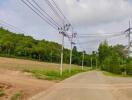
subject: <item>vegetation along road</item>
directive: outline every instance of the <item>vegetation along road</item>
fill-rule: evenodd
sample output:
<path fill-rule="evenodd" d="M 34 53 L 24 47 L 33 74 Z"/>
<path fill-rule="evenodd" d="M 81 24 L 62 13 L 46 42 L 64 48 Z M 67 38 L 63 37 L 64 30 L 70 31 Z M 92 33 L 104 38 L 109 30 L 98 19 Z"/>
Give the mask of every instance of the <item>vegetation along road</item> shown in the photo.
<path fill-rule="evenodd" d="M 59 83 L 45 92 L 43 92 L 31 98 L 30 100 L 132 100 L 132 94 L 131 96 L 132 90 L 132 81 L 130 78 L 126 78 L 120 77 L 121 78 L 104 76 L 101 72 L 96 71 L 92 71 L 90 72 L 85 72 L 81 74 L 79 74 L 63 81 L 64 82 Z"/>

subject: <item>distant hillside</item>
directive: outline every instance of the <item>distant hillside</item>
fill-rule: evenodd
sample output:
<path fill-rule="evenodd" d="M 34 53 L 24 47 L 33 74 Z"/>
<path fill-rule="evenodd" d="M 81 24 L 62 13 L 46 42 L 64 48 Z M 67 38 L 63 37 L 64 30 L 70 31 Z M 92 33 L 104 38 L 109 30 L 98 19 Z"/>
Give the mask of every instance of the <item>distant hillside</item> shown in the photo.
<path fill-rule="evenodd" d="M 16 57 L 30 59 L 34 59 L 42 61 L 53 62 L 59 63 L 60 61 L 60 59 L 61 45 L 53 42 L 51 42 L 44 40 L 35 40 L 33 37 L 29 36 L 25 36 L 22 34 L 16 34 L 2 28 L 0 28 L 0 54 L 1 56 Z M 73 52 L 73 63 L 81 65 L 82 53 L 77 51 L 76 48 L 77 47 L 74 47 Z M 65 63 L 69 63 L 69 57 L 70 51 L 68 49 L 64 49 L 64 61 Z M 85 62 L 85 65 L 88 65 L 90 62 L 89 55 L 87 55 L 88 57 L 89 58 L 85 57 L 86 60 L 87 58 L 87 62 Z"/>

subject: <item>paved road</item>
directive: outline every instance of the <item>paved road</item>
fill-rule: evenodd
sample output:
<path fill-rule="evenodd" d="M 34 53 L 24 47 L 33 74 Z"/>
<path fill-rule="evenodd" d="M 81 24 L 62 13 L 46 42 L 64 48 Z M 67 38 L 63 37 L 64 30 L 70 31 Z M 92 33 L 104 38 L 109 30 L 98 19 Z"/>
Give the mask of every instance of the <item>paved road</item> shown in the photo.
<path fill-rule="evenodd" d="M 111 92 L 112 85 L 106 83 L 105 80 L 105 79 L 101 73 L 96 71 L 92 71 L 90 72 L 82 73 L 72 77 L 56 85 L 49 90 L 39 94 L 30 99 L 31 100 L 116 100 L 112 93 Z"/>

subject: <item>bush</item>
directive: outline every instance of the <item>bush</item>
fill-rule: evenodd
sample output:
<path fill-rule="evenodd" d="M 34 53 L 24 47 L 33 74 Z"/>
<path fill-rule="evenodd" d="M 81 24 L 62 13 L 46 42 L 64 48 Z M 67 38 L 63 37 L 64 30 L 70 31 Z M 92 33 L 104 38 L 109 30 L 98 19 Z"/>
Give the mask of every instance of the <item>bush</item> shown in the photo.
<path fill-rule="evenodd" d="M 20 100 L 20 99 L 22 95 L 19 91 L 18 93 L 14 94 L 11 98 L 11 100 Z"/>

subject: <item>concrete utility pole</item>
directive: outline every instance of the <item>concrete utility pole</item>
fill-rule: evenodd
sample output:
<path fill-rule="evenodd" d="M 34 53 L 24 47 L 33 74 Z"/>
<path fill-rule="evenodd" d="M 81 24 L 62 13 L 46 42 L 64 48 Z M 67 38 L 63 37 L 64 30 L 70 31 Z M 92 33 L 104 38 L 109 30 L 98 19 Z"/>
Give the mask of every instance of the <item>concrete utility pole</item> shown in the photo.
<path fill-rule="evenodd" d="M 52 61 L 53 56 L 52 58 L 53 55 L 52 50 L 51 51 L 51 63 Z"/>
<path fill-rule="evenodd" d="M 63 28 L 58 28 L 59 32 L 62 36 L 62 45 L 61 54 L 61 58 L 60 71 L 60 76 L 64 75 L 63 74 L 63 58 L 64 44 L 64 37 L 69 37 L 66 33 L 69 29 L 71 25 L 70 24 L 68 25 L 67 23 L 66 26 L 65 24 Z"/>
<path fill-rule="evenodd" d="M 71 73 L 71 69 L 72 59 L 72 50 L 73 50 L 72 46 L 72 42 L 71 41 L 71 45 L 70 56 L 70 64 L 69 73 Z"/>
<path fill-rule="evenodd" d="M 76 43 L 72 42 L 71 43 L 70 57 L 70 64 L 69 73 L 71 73 L 72 63 L 72 57 L 73 45 Z"/>
<path fill-rule="evenodd" d="M 128 37 L 128 49 L 127 47 L 128 51 L 128 57 L 129 57 L 131 52 L 130 51 L 130 47 L 132 46 L 131 43 L 132 45 L 131 36 L 131 28 L 132 30 L 131 26 L 131 22 L 129 20 L 129 28 L 124 32 L 129 34 L 127 35 Z M 127 74 L 126 69 L 125 67 L 125 76 Z"/>
<path fill-rule="evenodd" d="M 70 63 L 69 72 L 71 75 L 71 71 L 72 65 L 71 67 L 72 63 L 72 57 L 73 45 L 75 45 L 74 41 L 73 43 L 73 38 L 77 37 L 76 36 L 76 33 L 72 33 L 72 36 L 70 38 L 71 49 L 70 50 Z"/>
<path fill-rule="evenodd" d="M 130 55 L 130 51 L 131 43 L 131 39 L 130 41 L 131 35 L 130 36 L 131 32 L 131 28 L 130 30 L 131 25 L 130 27 L 130 20 L 129 23 L 129 28 L 128 33 L 129 31 L 128 36 L 128 56 Z"/>
<path fill-rule="evenodd" d="M 64 44 L 64 34 L 62 32 L 62 43 L 61 56 L 61 63 L 60 70 L 60 74 L 62 77 L 63 69 L 63 56 Z"/>
<path fill-rule="evenodd" d="M 131 38 L 131 31 L 132 27 L 131 29 L 131 24 L 129 20 L 129 28 L 124 32 L 127 33 L 128 33 L 128 58 L 130 54 L 130 48 L 132 43 Z"/>
<path fill-rule="evenodd" d="M 93 68 L 93 63 L 92 65 L 93 60 L 91 56 L 91 68 Z"/>
<path fill-rule="evenodd" d="M 98 67 L 98 61 L 96 57 L 96 70 Z"/>
<path fill-rule="evenodd" d="M 84 68 L 84 60 L 85 52 L 83 50 L 82 61 L 82 71 Z"/>

